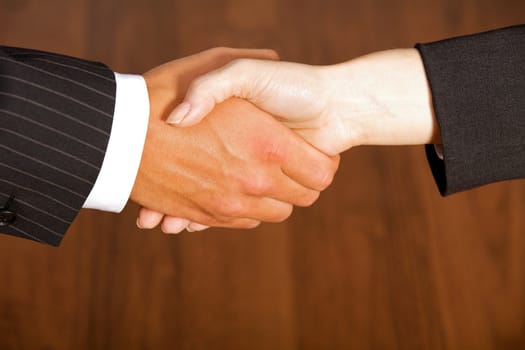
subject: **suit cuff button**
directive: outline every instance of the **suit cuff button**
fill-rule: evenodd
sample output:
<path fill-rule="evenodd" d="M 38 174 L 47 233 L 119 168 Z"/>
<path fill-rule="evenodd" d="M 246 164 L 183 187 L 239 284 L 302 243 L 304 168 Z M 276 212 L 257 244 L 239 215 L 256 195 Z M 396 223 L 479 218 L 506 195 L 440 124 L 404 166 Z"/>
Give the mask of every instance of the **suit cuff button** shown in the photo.
<path fill-rule="evenodd" d="M 5 226 L 7 226 L 11 224 L 15 221 L 16 217 L 16 213 L 9 210 L 3 209 L 5 210 L 0 210 L 0 227 Z"/>

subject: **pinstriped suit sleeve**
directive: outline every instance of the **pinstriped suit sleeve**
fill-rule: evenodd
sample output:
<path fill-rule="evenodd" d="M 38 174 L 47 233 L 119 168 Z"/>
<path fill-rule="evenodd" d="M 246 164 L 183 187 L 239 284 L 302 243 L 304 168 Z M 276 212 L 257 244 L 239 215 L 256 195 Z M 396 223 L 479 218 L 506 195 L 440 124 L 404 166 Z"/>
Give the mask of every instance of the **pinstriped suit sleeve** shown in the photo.
<path fill-rule="evenodd" d="M 0 206 L 13 196 L 9 209 L 16 213 L 16 220 L 8 226 L 0 227 L 0 232 L 57 246 L 88 196 L 97 178 L 103 161 L 111 130 L 115 101 L 116 84 L 113 72 L 104 65 L 54 54 L 0 46 Z"/>

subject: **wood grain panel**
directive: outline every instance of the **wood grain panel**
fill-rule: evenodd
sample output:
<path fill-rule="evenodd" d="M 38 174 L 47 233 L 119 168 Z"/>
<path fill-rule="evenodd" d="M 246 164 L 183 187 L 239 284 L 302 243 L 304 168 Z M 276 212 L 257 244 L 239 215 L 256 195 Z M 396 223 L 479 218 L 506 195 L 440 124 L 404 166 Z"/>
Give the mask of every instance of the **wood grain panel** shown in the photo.
<path fill-rule="evenodd" d="M 202 233 L 165 236 L 158 231 L 142 232 L 133 227 L 137 208 L 131 203 L 121 215 L 85 211 L 80 214 L 59 250 L 4 236 L 0 237 L 0 349 L 514 349 L 525 348 L 525 182 L 519 181 L 497 184 L 444 199 L 437 193 L 421 147 L 359 147 L 345 154 L 334 184 L 312 208 L 298 209 L 286 224 L 264 225 L 253 231 L 212 230 Z M 196 0 L 192 1 L 156 0 L 68 0 L 0 0 L 0 39 L 3 44 L 46 49 L 103 61 L 120 72 L 141 72 L 160 63 L 214 46 L 267 47 L 278 49 L 284 59 L 316 64 L 336 63 L 365 53 L 525 22 L 525 2 L 518 0 L 427 0 L 423 1 L 353 0 Z"/>

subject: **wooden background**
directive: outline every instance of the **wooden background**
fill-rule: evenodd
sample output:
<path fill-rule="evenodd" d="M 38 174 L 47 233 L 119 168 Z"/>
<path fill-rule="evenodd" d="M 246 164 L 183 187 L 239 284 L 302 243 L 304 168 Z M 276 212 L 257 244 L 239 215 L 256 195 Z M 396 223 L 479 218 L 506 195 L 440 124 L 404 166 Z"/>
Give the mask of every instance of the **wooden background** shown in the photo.
<path fill-rule="evenodd" d="M 421 147 L 356 148 L 344 155 L 336 181 L 313 208 L 297 210 L 289 222 L 278 225 L 264 225 L 253 231 L 211 230 L 205 233 L 164 236 L 160 231 L 142 232 L 134 227 L 137 207 L 131 203 L 121 215 L 82 211 L 59 250 L 7 236 L 0 237 L 0 349 L 441 349 L 525 349 L 525 181 L 497 184 L 445 199 L 439 197 Z M 398 47 L 525 22 L 524 0 L 191 0 L 0 0 L 0 43 L 50 50 L 105 62 L 119 72 L 141 72 L 160 63 L 214 46 L 267 47 L 278 49 L 283 59 L 323 65 L 338 62 L 372 51 Z"/>

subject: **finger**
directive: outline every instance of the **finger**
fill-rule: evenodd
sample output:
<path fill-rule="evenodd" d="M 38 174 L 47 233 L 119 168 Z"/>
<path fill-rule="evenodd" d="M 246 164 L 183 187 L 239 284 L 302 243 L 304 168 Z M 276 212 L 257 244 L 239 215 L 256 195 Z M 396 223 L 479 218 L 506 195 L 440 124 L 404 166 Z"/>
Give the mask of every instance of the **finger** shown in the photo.
<path fill-rule="evenodd" d="M 329 157 L 316 149 L 298 137 L 294 137 L 289 140 L 290 143 L 286 149 L 281 166 L 283 172 L 295 181 L 306 187 L 317 191 L 321 191 L 327 188 L 331 183 L 339 164 L 339 156 Z"/>
<path fill-rule="evenodd" d="M 237 58 L 248 58 L 268 60 L 279 60 L 280 58 L 278 53 L 272 49 L 253 49 L 241 48 L 219 47 L 214 47 L 179 59 L 176 61 L 186 61 L 190 62 L 194 61 L 198 61 L 202 64 L 206 64 L 208 68 L 213 67 L 217 68 Z"/>
<path fill-rule="evenodd" d="M 280 60 L 279 54 L 275 50 L 271 49 L 254 49 L 238 48 L 218 47 L 203 51 L 203 54 L 211 58 L 216 68 L 218 68 L 226 64 L 235 59 L 242 58 L 256 59 L 265 60 Z"/>
<path fill-rule="evenodd" d="M 280 184 L 278 184 L 268 193 L 268 197 L 269 197 L 282 202 L 289 203 L 296 206 L 303 207 L 308 207 L 316 202 L 320 195 L 320 191 L 311 189 L 303 186 L 290 178 L 284 174 L 284 176 Z"/>
<path fill-rule="evenodd" d="M 239 204 L 230 204 L 226 203 L 221 210 L 223 211 L 219 211 L 219 215 L 234 220 L 237 218 L 246 218 L 266 222 L 281 222 L 287 219 L 292 213 L 293 209 L 293 205 L 272 198 L 248 197 Z"/>
<path fill-rule="evenodd" d="M 190 224 L 189 220 L 184 219 L 170 216 L 165 216 L 162 222 L 161 229 L 164 233 L 169 234 L 177 234 L 181 232 Z"/>
<path fill-rule="evenodd" d="M 187 62 L 188 69 L 193 71 L 194 76 L 199 76 L 224 66 L 234 60 L 243 58 L 263 60 L 279 60 L 279 56 L 274 50 L 266 49 L 241 49 L 221 47 L 217 47 L 196 54 L 192 56 L 188 56 L 182 59 Z"/>
<path fill-rule="evenodd" d="M 226 228 L 241 229 L 251 229 L 257 227 L 261 224 L 261 221 L 259 220 L 248 218 L 222 218 L 218 219 L 211 217 L 207 218 L 202 216 L 202 220 L 198 222 L 204 222 L 207 224 L 195 224 L 195 222 L 191 222 L 186 229 L 190 232 L 199 231 L 200 229 L 214 227 Z"/>
<path fill-rule="evenodd" d="M 332 130 L 306 129 L 295 128 L 285 121 L 283 125 L 293 128 L 296 133 L 316 148 L 327 155 L 332 156 L 338 155 L 340 153 L 351 148 L 353 139 L 349 139 L 345 136 L 341 137 L 342 136 Z"/>
<path fill-rule="evenodd" d="M 253 102 L 254 98 L 260 96 L 262 92 L 267 86 L 265 82 L 273 72 L 272 65 L 260 60 L 244 59 L 235 60 L 220 68 L 206 74 L 196 79 L 190 84 L 183 102 L 175 108 L 167 119 L 167 123 L 183 127 L 191 126 L 196 124 L 212 111 L 214 107 L 232 97 L 238 97 L 246 99 Z"/>
<path fill-rule="evenodd" d="M 209 226 L 204 225 L 191 222 L 193 223 L 189 223 L 189 224 L 186 228 L 187 231 L 190 232 L 196 232 L 205 230 L 209 228 Z"/>
<path fill-rule="evenodd" d="M 162 213 L 145 208 L 140 208 L 136 224 L 138 228 L 145 229 L 152 229 L 159 225 L 162 220 L 164 216 Z"/>
<path fill-rule="evenodd" d="M 320 194 L 318 190 L 313 190 L 302 185 L 292 179 L 282 171 L 280 167 L 275 167 L 272 172 L 266 173 L 264 169 L 260 170 L 256 168 L 253 169 L 253 173 L 246 177 L 247 180 L 243 180 L 244 184 L 244 190 L 250 195 L 257 197 L 266 197 L 294 205 L 304 207 L 312 205 L 318 198 Z"/>
<path fill-rule="evenodd" d="M 210 113 L 216 105 L 221 103 L 231 97 L 237 96 L 239 91 L 250 89 L 247 86 L 252 79 L 245 74 L 239 74 L 237 65 L 229 65 L 225 68 L 213 71 L 197 79 L 191 83 L 187 91 L 184 101 L 175 108 L 165 121 L 175 126 L 186 127 L 194 125 L 198 123 Z M 253 74 L 249 70 L 248 75 Z"/>
<path fill-rule="evenodd" d="M 199 222 L 203 222 L 206 224 L 197 224 L 196 228 L 199 229 L 205 227 L 209 228 L 210 227 L 233 228 L 236 229 L 251 229 L 256 227 L 260 225 L 262 221 L 258 220 L 249 218 L 228 218 L 224 217 L 218 218 L 204 216 L 200 216 Z M 188 226 L 190 227 L 190 232 L 194 227 L 191 222 Z"/>
<path fill-rule="evenodd" d="M 259 225 L 261 221 L 250 218 L 237 216 L 233 217 L 229 215 L 223 215 L 216 212 L 212 213 L 206 210 L 194 208 L 185 208 L 183 215 L 189 219 L 183 219 L 173 216 L 166 215 L 163 220 L 161 228 L 164 233 L 175 234 L 181 232 L 189 226 L 197 231 L 209 227 L 240 228 L 252 228 Z"/>
<path fill-rule="evenodd" d="M 291 214 L 294 208 L 291 204 L 279 201 L 272 198 L 249 196 L 245 196 L 241 199 L 237 199 L 225 200 L 220 203 L 217 203 L 212 207 L 206 209 L 188 208 L 179 214 L 187 218 L 187 222 L 182 223 L 175 217 L 166 216 L 161 227 L 163 232 L 168 233 L 174 233 L 179 232 L 184 229 L 192 222 L 211 227 L 250 228 L 252 225 L 261 221 L 268 222 L 281 222 L 287 219 Z"/>
<path fill-rule="evenodd" d="M 164 69 L 167 73 L 172 72 L 175 68 L 177 71 L 177 79 L 176 90 L 186 92 L 191 82 L 196 78 L 224 66 L 233 60 L 238 59 L 245 58 L 261 60 L 277 60 L 279 57 L 275 51 L 266 49 L 243 49 L 221 48 L 214 48 L 189 56 L 173 61 L 167 63 L 153 70 Z M 168 108 L 173 110 L 173 105 Z"/>
<path fill-rule="evenodd" d="M 242 218 L 244 219 L 235 219 L 227 223 L 222 223 L 217 225 L 217 227 L 229 228 L 240 229 L 252 229 L 258 227 L 261 223 L 261 221 L 250 219 Z"/>

